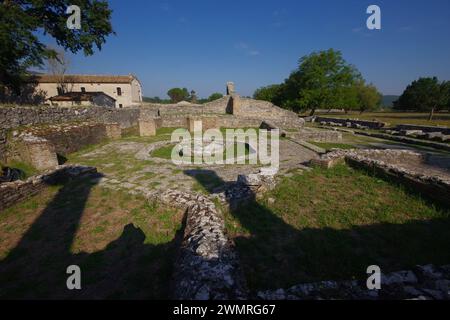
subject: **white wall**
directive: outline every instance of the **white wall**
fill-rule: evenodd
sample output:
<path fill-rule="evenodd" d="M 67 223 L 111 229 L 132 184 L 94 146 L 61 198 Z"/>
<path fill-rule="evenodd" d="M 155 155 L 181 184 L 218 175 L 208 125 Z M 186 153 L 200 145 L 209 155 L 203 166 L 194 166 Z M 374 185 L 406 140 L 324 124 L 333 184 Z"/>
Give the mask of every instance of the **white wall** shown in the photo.
<path fill-rule="evenodd" d="M 123 107 L 129 107 L 133 105 L 142 101 L 142 93 L 140 84 L 137 80 L 133 80 L 132 84 L 128 83 L 110 83 L 104 84 L 96 83 L 98 84 L 88 83 L 68 83 L 68 91 L 80 92 L 82 87 L 84 87 L 86 92 L 103 92 L 116 100 L 116 108 L 119 108 L 120 104 Z M 37 87 L 36 86 L 36 91 L 41 90 L 45 91 L 47 99 L 54 96 L 58 96 L 57 83 L 39 83 Z M 117 89 L 119 86 L 121 89 L 121 97 L 117 93 Z"/>

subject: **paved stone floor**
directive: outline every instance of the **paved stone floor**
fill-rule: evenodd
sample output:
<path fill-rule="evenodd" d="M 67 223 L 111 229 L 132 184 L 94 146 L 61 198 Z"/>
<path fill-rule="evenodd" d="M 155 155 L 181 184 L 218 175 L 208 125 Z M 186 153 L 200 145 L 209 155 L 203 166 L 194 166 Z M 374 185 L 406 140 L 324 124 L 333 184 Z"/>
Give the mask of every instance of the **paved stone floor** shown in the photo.
<path fill-rule="evenodd" d="M 142 193 L 157 192 L 172 189 L 188 192 L 195 189 L 196 179 L 200 174 L 207 185 L 209 183 L 219 191 L 225 184 L 235 182 L 239 174 L 247 174 L 257 172 L 260 166 L 256 165 L 187 165 L 176 166 L 171 161 L 151 156 L 152 146 L 159 147 L 168 143 L 164 141 L 151 143 L 128 141 L 115 141 L 91 151 L 80 155 L 76 160 L 80 164 L 86 164 L 95 165 L 104 176 L 99 183 L 105 187 L 128 190 L 132 193 Z M 283 138 L 280 142 L 280 173 L 285 173 L 295 168 L 306 169 L 305 164 L 310 160 L 319 156 L 315 153 L 292 141 Z M 126 169 L 126 176 L 108 169 L 117 165 L 117 157 L 120 162 L 121 154 L 123 158 L 123 164 Z M 115 159 L 108 162 L 110 154 L 118 155 Z"/>

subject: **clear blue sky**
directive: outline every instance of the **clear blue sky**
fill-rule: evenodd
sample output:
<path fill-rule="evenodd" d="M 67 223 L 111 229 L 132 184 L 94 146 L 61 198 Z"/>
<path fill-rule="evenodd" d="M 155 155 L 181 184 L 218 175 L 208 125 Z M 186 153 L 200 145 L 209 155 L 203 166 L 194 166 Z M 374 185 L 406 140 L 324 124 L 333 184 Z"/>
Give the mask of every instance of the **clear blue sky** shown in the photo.
<path fill-rule="evenodd" d="M 342 50 L 345 60 L 357 66 L 367 81 L 374 83 L 384 94 L 400 94 L 408 83 L 420 76 L 437 76 L 441 79 L 450 80 L 450 0 L 396 0 L 382 1 L 348 0 L 344 1 L 326 0 L 291 1 L 237 0 L 220 1 L 212 0 L 167 0 L 110 0 L 110 7 L 114 10 L 112 22 L 117 35 L 109 38 L 102 51 L 87 59 L 81 53 L 72 57 L 71 73 L 103 74 L 136 74 L 144 86 L 144 95 L 165 97 L 168 89 L 174 87 L 185 87 L 196 90 L 200 97 L 206 97 L 215 91 L 224 92 L 226 81 L 235 81 L 239 94 L 250 95 L 260 86 L 282 82 L 297 65 L 299 58 L 314 51 L 331 48 Z M 366 8 L 371 4 L 380 5 L 382 13 L 382 31 L 369 31 L 366 27 Z"/>

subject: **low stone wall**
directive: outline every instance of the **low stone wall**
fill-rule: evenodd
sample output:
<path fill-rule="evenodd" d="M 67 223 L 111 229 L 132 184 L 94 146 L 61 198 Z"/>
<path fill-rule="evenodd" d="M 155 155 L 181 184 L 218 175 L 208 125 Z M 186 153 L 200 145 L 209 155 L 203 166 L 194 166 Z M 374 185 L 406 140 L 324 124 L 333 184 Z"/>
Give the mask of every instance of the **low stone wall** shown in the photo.
<path fill-rule="evenodd" d="M 304 128 L 306 129 L 303 129 L 298 132 L 289 133 L 289 136 L 292 136 L 294 138 L 307 141 L 322 142 L 337 142 L 342 141 L 342 133 L 338 131 L 330 130 L 311 130 L 308 128 Z"/>
<path fill-rule="evenodd" d="M 107 139 L 116 139 L 120 137 L 120 129 L 117 124 L 107 124 L 87 122 L 83 123 L 51 125 L 40 127 L 28 128 L 21 130 L 18 134 L 19 138 L 30 135 L 46 139 L 53 144 L 56 153 L 60 155 L 66 155 L 75 152 L 88 145 L 97 144 Z"/>
<path fill-rule="evenodd" d="M 321 117 L 319 116 L 315 118 L 314 122 L 322 123 L 326 123 L 329 125 L 334 125 L 348 127 L 359 128 L 366 127 L 364 128 L 374 129 L 378 129 L 383 128 L 386 124 L 382 122 L 353 119 L 332 118 L 330 117 Z"/>
<path fill-rule="evenodd" d="M 445 135 L 450 135 L 450 129 L 449 127 L 439 126 L 431 126 L 417 125 L 401 124 L 396 126 L 396 130 L 398 131 L 407 130 L 419 130 L 423 132 L 440 132 Z"/>
<path fill-rule="evenodd" d="M 203 195 L 188 194 L 173 190 L 169 190 L 161 194 L 152 196 L 164 204 L 186 209 L 186 224 L 184 232 L 184 236 L 175 266 L 172 290 L 174 299 L 187 300 L 223 300 L 244 299 L 248 296 L 246 284 L 233 243 L 226 235 L 223 216 L 218 213 L 213 202 Z"/>
<path fill-rule="evenodd" d="M 7 160 L 7 130 L 3 129 L 0 129 L 0 163 L 2 162 L 6 162 Z"/>
<path fill-rule="evenodd" d="M 34 176 L 24 181 L 17 181 L 4 183 L 0 184 L 0 210 L 3 210 L 32 196 L 37 194 L 49 185 L 56 184 L 67 179 L 71 179 L 82 176 L 96 173 L 97 172 L 96 168 L 74 165 L 63 165 L 39 175 Z"/>
<path fill-rule="evenodd" d="M 360 135 L 383 139 L 391 140 L 396 141 L 407 144 L 411 144 L 420 145 L 428 147 L 437 148 L 435 149 L 450 151 L 450 143 L 442 143 L 431 141 L 416 139 L 405 136 L 396 136 L 389 134 L 375 132 L 377 133 L 361 131 L 356 131 L 353 133 Z"/>
<path fill-rule="evenodd" d="M 446 300 L 450 299 L 450 265 L 438 267 L 432 265 L 416 266 L 413 270 L 399 271 L 381 275 L 381 290 L 368 290 L 366 280 L 330 281 L 325 281 L 314 283 L 299 284 L 286 289 L 282 289 L 263 291 L 258 292 L 255 298 L 265 300 L 375 300 L 391 300 L 408 299 L 431 300 Z"/>
<path fill-rule="evenodd" d="M 8 107 L 0 106 L 0 128 L 5 129 L 9 129 L 29 125 L 36 125 L 62 123 L 86 121 L 92 121 L 100 123 L 119 123 L 122 128 L 128 128 L 137 125 L 140 112 L 140 108 L 133 108 L 117 109 L 98 107 L 72 107 L 68 108 L 41 106 L 26 107 L 22 106 Z"/>

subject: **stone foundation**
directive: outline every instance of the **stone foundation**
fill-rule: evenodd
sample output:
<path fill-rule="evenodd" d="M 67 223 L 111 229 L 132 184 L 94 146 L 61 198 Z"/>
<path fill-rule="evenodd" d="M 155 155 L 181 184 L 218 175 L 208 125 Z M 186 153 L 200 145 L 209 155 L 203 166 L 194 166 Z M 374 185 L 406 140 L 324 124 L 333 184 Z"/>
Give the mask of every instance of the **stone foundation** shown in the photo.
<path fill-rule="evenodd" d="M 175 266 L 175 271 L 173 281 L 173 298 L 183 300 L 226 300 L 245 299 L 248 295 L 246 284 L 233 243 L 226 235 L 223 216 L 216 209 L 214 203 L 205 196 L 192 194 L 188 194 L 173 190 L 169 190 L 161 194 L 152 196 L 167 205 L 186 209 L 186 224 L 184 232 L 184 236 Z"/>
<path fill-rule="evenodd" d="M 147 120 L 139 120 L 139 132 L 141 137 L 145 137 L 154 136 L 156 135 L 156 123 L 154 119 L 149 119 Z"/>
<path fill-rule="evenodd" d="M 258 292 L 255 298 L 265 300 L 371 300 L 394 300 L 405 299 L 428 300 L 446 300 L 450 299 L 450 265 L 438 267 L 432 265 L 416 266 L 413 270 L 399 271 L 381 275 L 381 290 L 369 290 L 366 284 L 366 280 L 332 281 L 325 281 L 314 283 L 301 284 L 293 286 L 287 289 L 282 289 L 263 291 Z"/>
<path fill-rule="evenodd" d="M 306 130 L 306 128 L 301 130 L 298 132 L 290 133 L 288 134 L 294 138 L 307 141 L 320 142 L 338 142 L 342 141 L 342 133 L 338 131 L 330 130 Z"/>
<path fill-rule="evenodd" d="M 354 119 L 332 118 L 330 117 L 320 117 L 320 116 L 314 118 L 314 122 L 322 123 L 327 125 L 336 126 L 341 126 L 346 127 L 357 128 L 380 129 L 386 126 L 386 123 L 375 121 L 362 120 Z"/>
<path fill-rule="evenodd" d="M 3 210 L 22 201 L 23 201 L 32 196 L 37 194 L 49 185 L 55 184 L 64 179 L 69 179 L 95 173 L 97 172 L 95 168 L 75 165 L 63 165 L 39 175 L 31 177 L 24 181 L 19 181 L 4 183 L 0 184 L 0 210 Z"/>
<path fill-rule="evenodd" d="M 58 166 L 58 161 L 54 145 L 47 140 L 46 139 L 30 135 L 22 137 L 17 143 L 18 151 L 21 160 L 29 164 L 35 168 L 39 170 L 45 170 L 52 169 Z"/>
<path fill-rule="evenodd" d="M 117 123 L 107 123 L 109 124 L 105 124 L 105 126 L 106 134 L 107 138 L 114 140 L 120 139 L 122 136 L 122 131 L 119 124 Z"/>
<path fill-rule="evenodd" d="M 205 131 L 211 129 L 219 129 L 220 127 L 218 124 L 217 118 L 215 117 L 188 117 L 186 120 L 187 124 L 187 128 L 192 134 L 194 131 L 195 122 L 201 122 L 202 124 L 202 131 Z"/>

